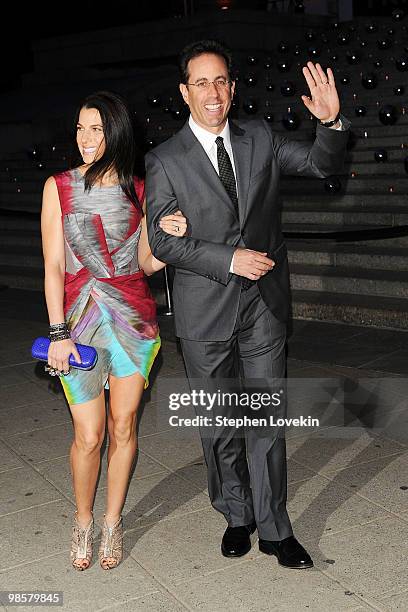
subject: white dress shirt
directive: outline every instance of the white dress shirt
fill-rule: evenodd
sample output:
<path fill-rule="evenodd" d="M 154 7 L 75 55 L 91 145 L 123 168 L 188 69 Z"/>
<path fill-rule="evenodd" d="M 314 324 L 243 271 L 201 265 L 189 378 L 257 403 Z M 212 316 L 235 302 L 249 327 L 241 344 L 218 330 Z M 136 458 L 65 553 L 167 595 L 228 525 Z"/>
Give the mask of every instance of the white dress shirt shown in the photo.
<path fill-rule="evenodd" d="M 216 139 L 219 136 L 223 138 L 225 148 L 230 158 L 235 178 L 236 180 L 236 173 L 230 135 L 230 129 L 228 121 L 220 134 L 215 134 L 203 128 L 196 123 L 190 114 L 189 121 L 189 125 L 194 134 L 204 149 L 216 171 L 219 175 Z"/>

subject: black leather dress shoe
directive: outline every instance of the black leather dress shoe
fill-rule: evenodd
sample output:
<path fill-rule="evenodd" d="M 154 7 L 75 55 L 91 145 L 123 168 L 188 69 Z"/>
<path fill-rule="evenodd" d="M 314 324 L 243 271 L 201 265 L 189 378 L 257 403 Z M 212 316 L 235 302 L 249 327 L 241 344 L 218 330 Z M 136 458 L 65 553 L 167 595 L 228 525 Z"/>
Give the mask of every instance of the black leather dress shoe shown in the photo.
<path fill-rule="evenodd" d="M 281 541 L 272 541 L 259 539 L 259 550 L 265 554 L 274 555 L 278 558 L 278 563 L 284 567 L 296 569 L 309 568 L 313 567 L 313 561 L 302 545 L 298 542 L 294 536 L 291 536 Z"/>
<path fill-rule="evenodd" d="M 253 524 L 236 527 L 227 527 L 222 540 L 221 549 L 223 556 L 228 557 L 241 557 L 250 551 L 251 545 L 250 535 L 256 530 L 256 523 L 251 523 Z"/>

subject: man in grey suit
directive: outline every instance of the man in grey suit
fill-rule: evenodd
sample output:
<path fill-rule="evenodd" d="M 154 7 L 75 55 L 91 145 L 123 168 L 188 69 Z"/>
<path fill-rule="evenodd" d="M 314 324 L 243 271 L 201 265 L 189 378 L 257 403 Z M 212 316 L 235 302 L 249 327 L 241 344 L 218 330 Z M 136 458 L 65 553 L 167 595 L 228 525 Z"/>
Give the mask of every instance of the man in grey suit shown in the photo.
<path fill-rule="evenodd" d="M 180 59 L 181 80 L 180 90 L 191 116 L 179 132 L 147 154 L 147 215 L 150 245 L 156 258 L 176 267 L 173 292 L 176 333 L 180 338 L 187 374 L 190 380 L 202 379 L 204 387 L 210 383 L 224 385 L 226 380 L 249 380 L 278 381 L 285 378 L 286 323 L 290 306 L 290 295 L 287 253 L 281 230 L 278 193 L 280 174 L 324 177 L 338 172 L 343 166 L 349 121 L 339 114 L 339 100 L 332 71 L 310 62 L 302 70 L 311 94 L 302 98 L 305 106 L 317 119 L 316 138 L 312 144 L 291 141 L 273 132 L 265 122 L 256 120 L 241 126 L 227 119 L 236 86 L 231 75 L 231 56 L 224 46 L 215 41 L 200 41 L 185 48 Z M 240 557 L 251 549 L 250 535 L 258 529 L 260 551 L 277 556 L 280 564 L 294 569 L 313 566 L 311 558 L 294 536 L 286 509 L 286 452 L 284 435 L 272 431 L 260 435 L 249 428 L 242 437 L 230 429 L 200 428 L 207 469 L 209 492 L 212 505 L 225 516 L 228 526 L 222 539 L 221 550 L 226 557 Z M 177 238 L 164 232 L 161 218 L 182 209 L 191 229 L 185 237 Z"/>

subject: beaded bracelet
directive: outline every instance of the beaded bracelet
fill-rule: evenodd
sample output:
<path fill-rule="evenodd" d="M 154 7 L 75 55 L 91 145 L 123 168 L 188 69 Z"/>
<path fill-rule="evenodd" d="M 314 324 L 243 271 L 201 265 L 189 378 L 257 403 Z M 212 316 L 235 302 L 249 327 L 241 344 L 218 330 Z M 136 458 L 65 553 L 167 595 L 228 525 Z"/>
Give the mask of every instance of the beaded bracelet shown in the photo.
<path fill-rule="evenodd" d="M 49 325 L 49 338 L 51 342 L 67 339 L 71 337 L 67 326 L 65 322 L 64 323 Z"/>

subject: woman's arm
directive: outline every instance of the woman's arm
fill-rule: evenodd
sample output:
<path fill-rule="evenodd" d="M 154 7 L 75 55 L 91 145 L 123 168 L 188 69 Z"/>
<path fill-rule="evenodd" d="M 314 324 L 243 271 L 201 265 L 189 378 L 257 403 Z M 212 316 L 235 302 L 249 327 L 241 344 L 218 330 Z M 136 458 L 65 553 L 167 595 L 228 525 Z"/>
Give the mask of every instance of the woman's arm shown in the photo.
<path fill-rule="evenodd" d="M 49 177 L 44 185 L 41 218 L 42 248 L 43 248 L 45 279 L 44 281 L 45 289 L 45 295 L 50 325 L 64 322 L 64 312 L 63 308 L 64 294 L 65 256 L 64 241 L 60 205 L 57 187 L 54 177 Z"/>
<path fill-rule="evenodd" d="M 146 221 L 146 217 L 144 216 L 141 221 L 141 233 L 138 246 L 138 255 L 139 267 L 144 271 L 146 275 L 151 275 L 165 267 L 166 264 L 154 257 L 152 253 L 149 245 Z M 187 222 L 180 211 L 177 211 L 174 215 L 170 215 L 162 218 L 160 222 L 162 228 L 165 232 L 178 237 L 184 236 L 187 230 Z M 143 202 L 143 210 L 145 213 L 146 201 Z"/>
<path fill-rule="evenodd" d="M 45 295 L 50 325 L 64 322 L 64 286 L 65 264 L 65 249 L 60 204 L 56 182 L 53 177 L 49 177 L 44 185 L 41 218 L 41 227 L 45 277 L 44 279 Z M 69 370 L 68 360 L 71 353 L 73 353 L 77 362 L 81 361 L 75 345 L 70 339 L 51 342 L 48 355 L 48 364 L 61 371 Z"/>

